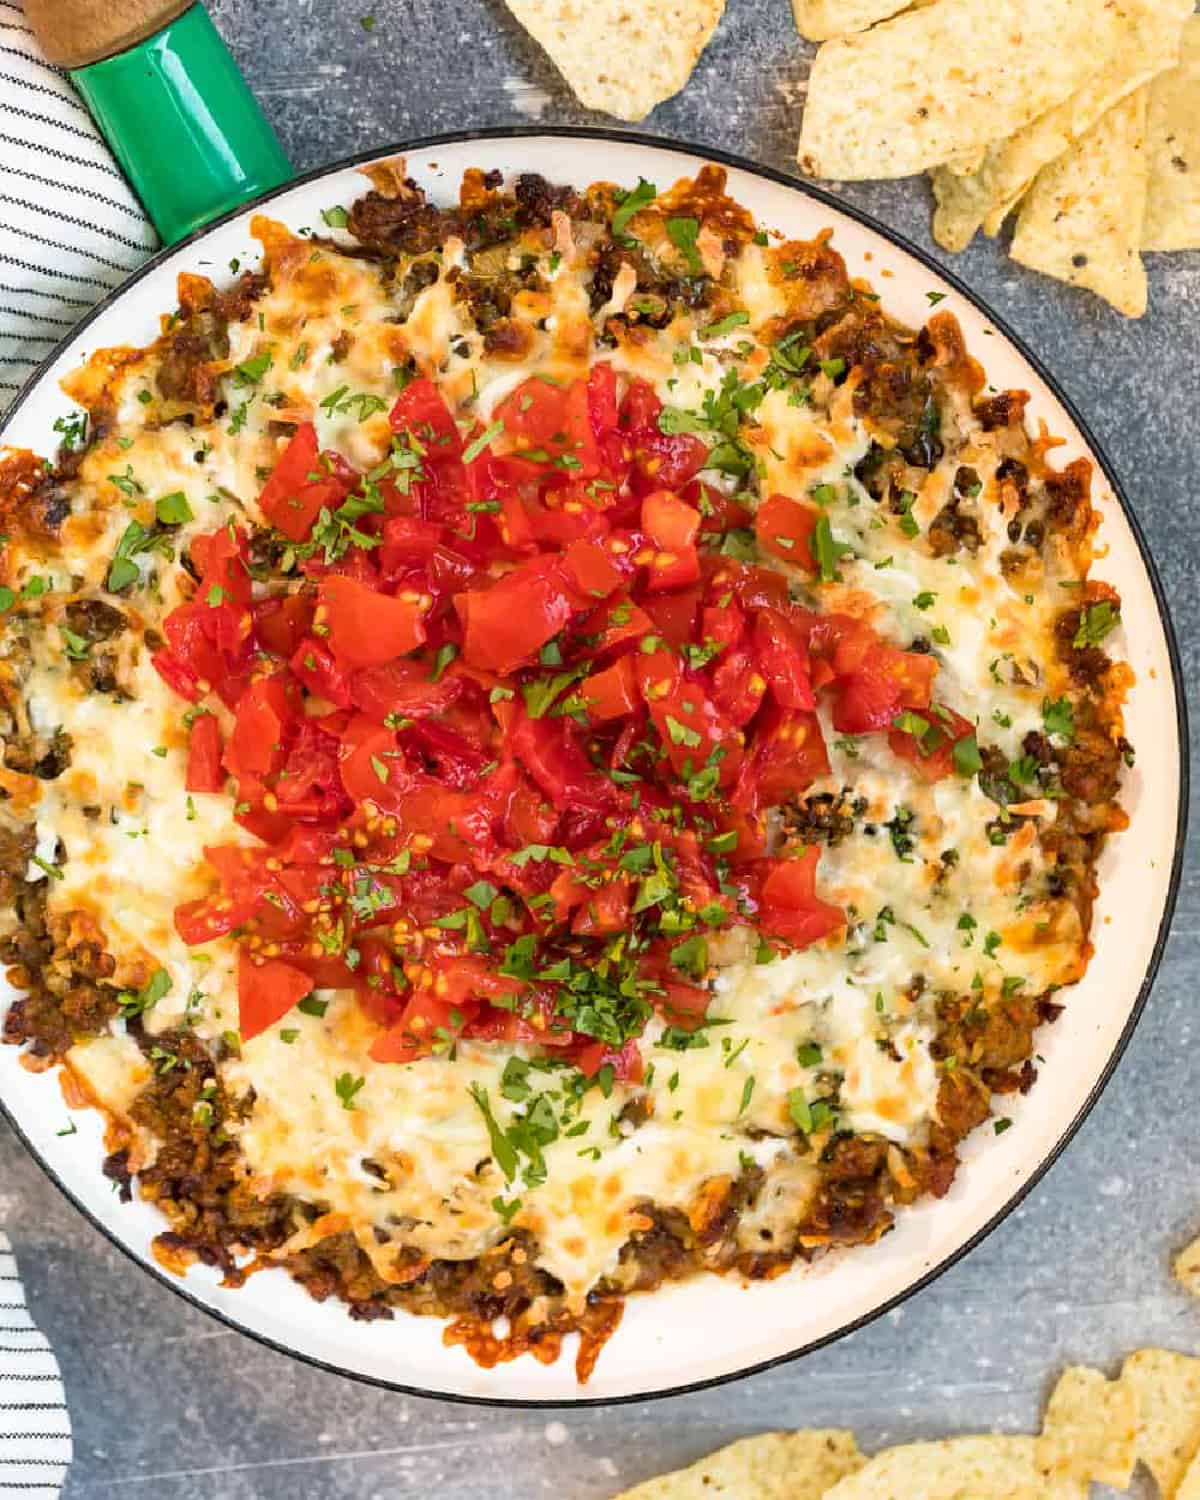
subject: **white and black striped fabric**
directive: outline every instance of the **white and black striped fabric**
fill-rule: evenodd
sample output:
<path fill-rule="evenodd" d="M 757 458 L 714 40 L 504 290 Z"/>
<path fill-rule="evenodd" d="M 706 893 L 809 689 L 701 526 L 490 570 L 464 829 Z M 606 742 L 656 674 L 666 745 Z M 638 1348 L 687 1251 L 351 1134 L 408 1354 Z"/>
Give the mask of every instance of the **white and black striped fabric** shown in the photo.
<path fill-rule="evenodd" d="M 31 373 L 92 305 L 142 263 L 158 244 L 155 233 L 65 73 L 45 62 L 18 3 L 0 0 L 0 414 Z"/>
<path fill-rule="evenodd" d="M 44 61 L 18 4 L 0 0 L 0 415 L 38 365 L 94 303 L 136 269 L 157 246 L 157 236 L 64 73 Z M 8 1239 L 0 1232 L 0 1500 L 57 1500 L 72 1460 L 71 1422 L 57 1360 L 27 1309 L 19 1271 Z"/>
<path fill-rule="evenodd" d="M 0 1233 L 0 1498 L 8 1500 L 56 1500 L 61 1491 L 72 1457 L 71 1423 L 56 1357 L 27 1310 L 20 1274 L 7 1237 Z"/>

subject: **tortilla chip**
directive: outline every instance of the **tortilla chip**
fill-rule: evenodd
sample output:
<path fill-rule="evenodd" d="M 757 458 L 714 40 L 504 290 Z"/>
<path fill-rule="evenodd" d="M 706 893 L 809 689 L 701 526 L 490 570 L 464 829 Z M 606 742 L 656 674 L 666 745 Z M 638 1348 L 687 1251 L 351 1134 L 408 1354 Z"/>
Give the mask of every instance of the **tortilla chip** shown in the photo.
<path fill-rule="evenodd" d="M 616 1500 L 819 1500 L 837 1481 L 859 1469 L 864 1462 L 851 1432 L 838 1430 L 810 1430 L 806 1431 L 766 1433 L 737 1441 L 687 1468 L 649 1480 L 620 1495 Z"/>
<path fill-rule="evenodd" d="M 1146 90 L 1139 89 L 1107 113 L 1077 145 L 1042 170 L 1022 204 L 1010 252 L 1017 262 L 1071 284 L 1096 292 L 1127 317 L 1140 317 L 1146 310 L 1147 281 L 1139 250 L 1147 187 L 1147 162 L 1144 142 Z"/>
<path fill-rule="evenodd" d="M 683 87 L 722 16 L 725 0 L 591 0 L 506 0 L 509 10 L 544 49 L 583 105 L 629 121 L 638 121 Z"/>
<path fill-rule="evenodd" d="M 1176 1277 L 1184 1288 L 1194 1296 L 1200 1296 L 1200 1237 L 1185 1247 L 1176 1257 L 1173 1268 Z"/>
<path fill-rule="evenodd" d="M 1200 248 L 1200 16 L 1192 16 L 1184 26 L 1180 65 L 1157 78 L 1150 90 L 1147 117 L 1147 152 L 1149 160 L 1149 182 L 1146 214 L 1142 235 L 1142 248 L 1154 251 Z"/>
<path fill-rule="evenodd" d="M 1070 95 L 1116 55 L 1124 31 L 1116 0 L 941 0 L 892 19 L 865 33 L 826 43 L 817 54 L 810 76 L 799 150 L 800 167 L 810 175 L 841 179 L 890 178 L 913 174 L 986 146 L 1020 128 Z"/>
<path fill-rule="evenodd" d="M 864 30 L 906 8 L 909 0 L 792 0 L 796 25 L 802 36 L 811 41 L 822 41 Z"/>
<path fill-rule="evenodd" d="M 1042 1433 L 1035 1446 L 1035 1464 L 1046 1477 L 1098 1482 L 1124 1488 L 1128 1486 L 1136 1463 L 1139 1407 L 1137 1390 L 1129 1383 L 1107 1380 L 1101 1372 L 1081 1366 L 1066 1369 L 1053 1391 L 1044 1416 Z"/>
<path fill-rule="evenodd" d="M 1138 1458 L 1149 1469 L 1159 1488 L 1160 1500 L 1174 1500 L 1200 1448 L 1200 1360 L 1162 1350 L 1144 1348 L 1127 1357 L 1119 1379 L 1135 1391 L 1139 1404 Z"/>
<path fill-rule="evenodd" d="M 1086 1500 L 1087 1486 L 1074 1480 L 1046 1479 L 1039 1474 L 1034 1461 L 1035 1439 L 1024 1436 L 975 1436 L 901 1446 L 880 1452 L 855 1474 L 833 1486 L 823 1500 Z"/>
<path fill-rule="evenodd" d="M 994 235 L 1042 168 L 1073 146 L 1113 105 L 1178 61 L 1183 23 L 1192 10 L 1192 0 L 1124 0 L 1126 38 L 1117 56 L 1066 100 L 1005 140 L 994 142 L 977 171 L 966 177 L 951 162 L 934 170 L 932 180 L 937 205 L 933 228 L 935 238 L 946 250 L 963 250 L 981 224 L 988 235 Z"/>

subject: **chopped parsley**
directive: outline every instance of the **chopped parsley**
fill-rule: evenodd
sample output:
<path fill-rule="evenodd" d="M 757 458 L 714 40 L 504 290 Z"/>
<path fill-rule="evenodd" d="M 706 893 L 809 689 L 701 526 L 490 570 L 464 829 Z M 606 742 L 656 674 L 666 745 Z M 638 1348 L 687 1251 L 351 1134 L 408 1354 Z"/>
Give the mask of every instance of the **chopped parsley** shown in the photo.
<path fill-rule="evenodd" d="M 356 1078 L 348 1072 L 344 1072 L 335 1080 L 335 1092 L 344 1110 L 352 1110 L 356 1107 L 354 1101 L 356 1096 L 365 1086 L 366 1078 L 361 1076 Z"/>
<path fill-rule="evenodd" d="M 618 196 L 618 206 L 612 217 L 611 230 L 613 237 L 618 239 L 622 237 L 631 218 L 657 198 L 657 187 L 644 179 L 639 178 L 638 186 Z"/>
<path fill-rule="evenodd" d="M 697 246 L 700 224 L 695 218 L 686 217 L 667 218 L 666 225 L 667 233 L 672 242 L 684 257 L 689 273 L 697 277 L 704 275 L 704 265 Z"/>
<path fill-rule="evenodd" d="M 1080 613 L 1079 624 L 1072 642 L 1076 649 L 1098 646 L 1120 622 L 1119 608 L 1106 599 L 1097 603 L 1085 606 Z"/>

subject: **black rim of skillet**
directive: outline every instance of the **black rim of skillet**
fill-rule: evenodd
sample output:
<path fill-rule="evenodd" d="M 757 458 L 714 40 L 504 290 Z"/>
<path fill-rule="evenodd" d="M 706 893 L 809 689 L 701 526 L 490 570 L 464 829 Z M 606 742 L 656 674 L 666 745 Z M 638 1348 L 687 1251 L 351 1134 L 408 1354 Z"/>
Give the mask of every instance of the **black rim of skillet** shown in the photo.
<path fill-rule="evenodd" d="M 721 149 L 689 145 L 676 139 L 611 128 L 530 125 L 479 128 L 442 133 L 368 150 L 300 175 L 212 221 L 159 252 L 97 304 L 59 344 L 22 388 L 0 427 L 0 447 L 12 418 L 55 362 L 97 318 L 172 255 L 295 188 L 381 158 L 479 141 L 557 138 L 638 145 L 718 163 L 789 188 L 879 234 L 946 283 L 984 315 L 1015 348 L 1063 406 L 1104 475 L 1130 527 L 1150 583 L 1166 641 L 1173 680 L 1179 760 L 1180 793 L 1170 879 L 1154 947 L 1126 1025 L 1086 1099 L 1055 1144 L 1001 1208 L 963 1244 L 896 1295 L 835 1330 L 787 1352 L 707 1379 L 611 1397 L 553 1398 L 508 1398 L 443 1392 L 367 1374 L 296 1349 L 262 1333 L 209 1304 L 174 1277 L 126 1244 L 112 1227 L 85 1207 L 34 1147 L 5 1100 L 0 1099 L 3 1116 L 50 1179 L 82 1215 L 132 1261 L 193 1306 L 266 1347 L 320 1369 L 402 1394 L 483 1407 L 535 1409 L 607 1407 L 683 1395 L 709 1389 L 795 1361 L 875 1321 L 935 1281 L 976 1247 L 1020 1205 L 1069 1144 L 1105 1089 L 1141 1018 L 1163 954 L 1181 882 L 1189 799 L 1189 744 L 1183 674 L 1176 635 L 1161 581 L 1141 526 L 1112 464 L 1069 396 L 1023 339 L 958 277 L 912 241 L 851 204 L 804 180 Z"/>

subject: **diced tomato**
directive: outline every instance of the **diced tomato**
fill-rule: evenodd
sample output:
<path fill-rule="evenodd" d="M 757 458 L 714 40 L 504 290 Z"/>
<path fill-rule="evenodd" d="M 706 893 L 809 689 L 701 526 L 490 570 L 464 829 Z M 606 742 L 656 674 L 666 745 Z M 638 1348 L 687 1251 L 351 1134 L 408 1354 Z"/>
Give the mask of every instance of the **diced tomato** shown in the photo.
<path fill-rule="evenodd" d="M 462 440 L 453 416 L 437 388 L 429 379 L 419 378 L 410 382 L 397 398 L 389 415 L 389 422 L 394 433 L 410 433 L 424 449 L 423 456 L 435 464 L 461 457 L 463 449 Z"/>
<path fill-rule="evenodd" d="M 633 460 L 632 486 L 636 494 L 646 494 L 660 488 L 677 492 L 694 479 L 708 461 L 709 447 L 698 437 L 689 433 L 665 434 L 655 429 L 641 429 L 631 434 L 629 439 Z"/>
<path fill-rule="evenodd" d="M 592 541 L 580 540 L 572 543 L 566 549 L 564 561 L 569 576 L 579 594 L 587 601 L 606 598 L 624 583 L 624 576 L 604 547 Z"/>
<path fill-rule="evenodd" d="M 556 876 L 549 889 L 557 921 L 564 922 L 570 920 L 571 930 L 580 935 L 601 935 L 624 930 L 628 925 L 633 888 L 630 879 L 621 876 L 594 887 L 578 877 L 573 869 L 566 869 Z"/>
<path fill-rule="evenodd" d="M 753 793 L 747 797 L 745 777 L 738 788 L 737 801 L 754 809 L 778 806 L 807 790 L 817 778 L 829 772 L 829 761 L 819 721 L 815 713 L 772 707 L 757 722 L 754 737 L 754 756 L 746 771 Z"/>
<path fill-rule="evenodd" d="M 317 434 L 311 422 L 300 423 L 260 494 L 259 505 L 267 520 L 292 541 L 301 542 L 306 540 L 322 509 L 335 510 L 344 500 L 357 477 L 329 459 L 325 460 L 319 455 Z"/>
<path fill-rule="evenodd" d="M 845 914 L 839 907 L 823 901 L 816 895 L 816 879 L 819 851 L 813 846 L 797 858 L 763 860 L 767 878 L 762 881 L 758 919 L 762 930 L 769 936 L 783 939 L 794 948 L 805 948 L 818 941 L 845 923 Z"/>
<path fill-rule="evenodd" d="M 421 718 L 445 712 L 464 691 L 464 680 L 460 676 L 445 674 L 436 683 L 429 680 L 425 663 L 399 659 L 354 673 L 350 689 L 353 702 L 379 724 L 392 715 L 401 718 Z"/>
<path fill-rule="evenodd" d="M 700 528 L 701 520 L 699 512 L 669 491 L 661 488 L 650 493 L 642 500 L 641 522 L 643 530 L 656 547 L 671 551 L 682 551 L 691 547 Z"/>
<path fill-rule="evenodd" d="M 759 545 L 767 552 L 794 566 L 811 573 L 816 570 L 810 547 L 810 540 L 820 514 L 816 508 L 779 494 L 774 494 L 761 504 L 754 518 L 755 535 Z"/>
<path fill-rule="evenodd" d="M 379 726 L 364 716 L 351 721 L 342 737 L 339 753 L 341 780 L 346 793 L 357 803 L 370 801 L 393 810 L 398 804 L 398 798 L 413 787 L 413 778 L 405 769 L 403 760 L 398 758 L 396 734 L 393 730 Z"/>
<path fill-rule="evenodd" d="M 280 960 L 255 961 L 244 947 L 239 953 L 238 979 L 239 1015 L 239 1032 L 243 1042 L 250 1040 L 284 1017 L 296 1003 L 312 992 L 313 984 L 308 975 Z"/>
<path fill-rule="evenodd" d="M 199 679 L 194 671 L 170 650 L 160 649 L 152 654 L 151 661 L 155 669 L 171 689 L 180 696 L 195 703 L 202 695 Z"/>
<path fill-rule="evenodd" d="M 552 804 L 561 810 L 585 810 L 602 811 L 612 806 L 615 800 L 615 788 L 601 773 L 594 769 L 581 749 L 569 720 L 562 718 L 532 719 L 522 713 L 511 736 L 512 751 L 530 777 Z"/>
<path fill-rule="evenodd" d="M 636 1041 L 628 1041 L 618 1050 L 601 1041 L 587 1040 L 573 1048 L 570 1055 L 576 1066 L 587 1078 L 594 1078 L 603 1067 L 612 1067 L 615 1080 L 623 1082 L 640 1082 L 644 1074 L 643 1059 Z"/>
<path fill-rule="evenodd" d="M 310 636 L 300 641 L 289 662 L 292 671 L 308 692 L 340 708 L 348 708 L 354 703 L 348 676 L 323 640 Z"/>
<path fill-rule="evenodd" d="M 589 719 L 596 723 L 622 717 L 632 712 L 640 700 L 632 659 L 627 655 L 619 658 L 610 666 L 587 677 L 580 686 L 579 693 L 587 709 Z"/>
<path fill-rule="evenodd" d="M 687 1031 L 694 1031 L 704 1023 L 712 996 L 708 990 L 664 977 L 658 980 L 663 993 L 655 997 L 656 1007 L 668 1023 Z"/>
<path fill-rule="evenodd" d="M 181 939 L 191 947 L 198 947 L 225 935 L 248 920 L 253 906 L 238 906 L 226 895 L 217 895 L 180 904 L 174 911 L 174 924 Z"/>
<path fill-rule="evenodd" d="M 527 663 L 535 653 L 567 624 L 575 607 L 556 559 L 538 557 L 519 566 L 487 590 L 471 590 L 456 596 L 455 605 L 464 626 L 463 656 L 470 665 L 505 675 Z"/>
<path fill-rule="evenodd" d="M 737 727 L 743 727 L 749 723 L 763 703 L 767 690 L 767 682 L 758 667 L 754 657 L 748 649 L 739 647 L 721 654 L 713 674 L 713 698 L 721 712 Z"/>
<path fill-rule="evenodd" d="M 163 619 L 163 632 L 173 657 L 196 678 L 214 687 L 224 675 L 225 663 L 220 653 L 210 639 L 206 627 L 207 606 L 197 601 L 176 607 Z"/>
<path fill-rule="evenodd" d="M 696 586 L 654 596 L 644 599 L 645 612 L 653 623 L 653 631 L 672 647 L 678 649 L 693 638 L 696 616 L 701 596 L 699 587 Z"/>
<path fill-rule="evenodd" d="M 657 652 L 639 658 L 637 668 L 642 694 L 670 763 L 681 778 L 688 779 L 713 766 L 717 768 L 717 784 L 726 788 L 736 779 L 742 758 L 740 735 L 709 699 L 700 683 L 674 676 L 677 669 L 672 662 L 663 660 L 665 653 Z"/>
<path fill-rule="evenodd" d="M 239 700 L 233 732 L 224 753 L 225 765 L 232 774 L 239 777 L 265 778 L 282 767 L 285 755 L 285 738 L 292 713 L 288 690 L 284 678 L 276 676 L 255 680 Z"/>
<path fill-rule="evenodd" d="M 630 381 L 620 408 L 620 425 L 623 430 L 632 433 L 657 430 L 659 415 L 662 409 L 662 404 L 651 384 L 638 376 Z"/>
<path fill-rule="evenodd" d="M 616 429 L 618 425 L 619 409 L 616 372 L 609 362 L 600 362 L 592 367 L 587 384 L 589 417 L 594 437 L 598 440 Z"/>
<path fill-rule="evenodd" d="M 478 957 L 465 956 L 436 961 L 414 988 L 399 1021 L 375 1040 L 369 1052 L 373 1059 L 382 1062 L 409 1062 L 439 1050 L 448 1051 L 453 1039 L 464 1031 L 488 1004 L 494 1001 L 511 1010 L 526 989 L 523 983 L 498 973 Z"/>
<path fill-rule="evenodd" d="M 783 614 L 771 609 L 761 609 L 755 616 L 753 640 L 755 658 L 759 669 L 776 701 L 784 708 L 810 710 L 817 706 L 811 684 L 807 654 L 797 634 Z"/>
<path fill-rule="evenodd" d="M 767 607 L 784 610 L 789 607 L 789 593 L 787 579 L 776 570 L 743 563 L 709 552 L 701 562 L 708 585 L 709 595 L 719 598 L 730 591 L 745 610 Z"/>
<path fill-rule="evenodd" d="M 399 961 L 391 946 L 377 936 L 366 936 L 357 940 L 359 963 L 356 973 L 356 997 L 364 1012 L 374 1021 L 385 1028 L 390 1027 L 400 1020 L 406 1003 L 406 997 L 400 993 L 400 987 L 408 988 Z"/>
<path fill-rule="evenodd" d="M 620 596 L 602 605 L 582 622 L 578 632 L 588 643 L 593 652 L 598 655 L 614 648 L 629 645 L 640 640 L 655 630 L 655 623 L 648 613 L 625 596 Z"/>
<path fill-rule="evenodd" d="M 382 531 L 383 541 L 379 551 L 380 565 L 386 577 L 394 577 L 410 566 L 427 566 L 444 535 L 444 529 L 440 524 L 407 515 L 394 515 L 385 520 Z"/>
<path fill-rule="evenodd" d="M 510 846 L 517 849 L 533 844 L 554 844 L 558 826 L 558 812 L 540 791 L 523 778 L 512 793 L 505 812 L 505 837 Z"/>
<path fill-rule="evenodd" d="M 193 537 L 190 548 L 192 559 L 203 575 L 197 597 L 211 604 L 210 596 L 214 588 L 220 588 L 226 601 L 246 610 L 251 602 L 252 584 L 248 568 L 248 550 L 246 535 L 232 523 L 210 534 Z"/>
<path fill-rule="evenodd" d="M 300 642 L 310 631 L 316 601 L 307 592 L 267 598 L 255 604 L 253 610 L 253 630 L 258 643 L 266 650 L 285 659 L 291 657 Z"/>
<path fill-rule="evenodd" d="M 924 710 L 931 702 L 933 681 L 937 671 L 937 661 L 930 655 L 906 652 L 879 643 L 866 646 L 855 669 L 837 682 L 832 716 L 834 726 L 839 732 L 853 734 L 889 729 L 902 708 Z M 835 654 L 835 671 L 840 665 Z"/>
<path fill-rule="evenodd" d="M 908 763 L 921 778 L 932 783 L 956 772 L 954 746 L 974 733 L 974 727 L 969 720 L 942 705 L 935 705 L 922 715 L 909 709 L 907 722 L 913 727 L 905 730 L 893 726 L 888 735 L 888 743 L 893 753 Z M 897 721 L 905 720 L 902 714 Z"/>
<path fill-rule="evenodd" d="M 735 601 L 731 599 L 725 607 L 706 604 L 703 610 L 701 626 L 701 644 L 705 646 L 716 645 L 727 647 L 736 646 L 741 642 L 745 627 L 745 617 Z"/>
<path fill-rule="evenodd" d="M 425 611 L 418 601 L 379 593 L 348 577 L 331 575 L 321 581 L 320 598 L 330 633 L 332 650 L 339 663 L 350 668 L 371 666 L 392 660 L 419 647 L 426 638 Z"/>
<path fill-rule="evenodd" d="M 599 451 L 591 420 L 588 384 L 582 380 L 565 387 L 552 382 L 543 376 L 533 376 L 521 383 L 495 410 L 495 420 L 501 421 L 518 457 L 529 453 L 580 478 L 594 477 L 600 470 Z"/>
<path fill-rule="evenodd" d="M 204 713 L 193 719 L 189 734 L 189 751 L 185 785 L 189 792 L 215 793 L 224 790 L 225 776 L 221 763 L 222 751 L 219 724 L 211 713 Z"/>
<path fill-rule="evenodd" d="M 752 512 L 737 499 L 700 480 L 693 480 L 679 491 L 681 498 L 698 510 L 701 516 L 701 533 L 721 533 L 750 526 L 753 518 Z"/>

